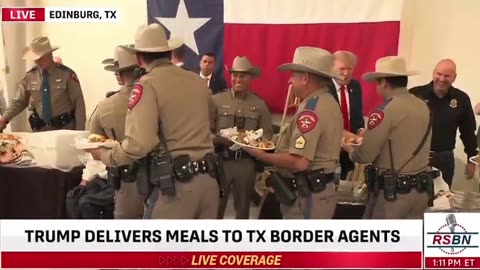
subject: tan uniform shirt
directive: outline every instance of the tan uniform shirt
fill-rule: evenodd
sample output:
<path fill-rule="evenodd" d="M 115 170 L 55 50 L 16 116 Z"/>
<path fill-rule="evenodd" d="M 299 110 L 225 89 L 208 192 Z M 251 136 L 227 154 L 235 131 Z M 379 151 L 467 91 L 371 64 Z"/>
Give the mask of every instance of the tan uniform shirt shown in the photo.
<path fill-rule="evenodd" d="M 47 69 L 48 70 L 51 95 L 51 102 L 52 118 L 64 113 L 74 113 L 75 119 L 75 126 L 77 130 L 85 130 L 86 115 L 84 99 L 81 87 L 78 79 L 74 71 L 64 65 L 54 64 Z M 35 67 L 26 73 L 25 77 L 20 81 L 16 95 L 5 113 L 7 119 L 11 120 L 29 106 L 30 98 L 32 98 L 30 105 L 34 108 L 42 119 L 42 80 L 43 76 L 41 70 Z"/>
<path fill-rule="evenodd" d="M 108 166 L 119 166 L 127 164 L 144 157 L 153 150 L 160 146 L 159 129 L 161 125 L 168 149 L 173 158 L 182 154 L 189 154 L 193 160 L 200 160 L 205 154 L 214 152 L 213 143 L 210 136 L 211 132 L 209 128 L 209 105 L 210 93 L 204 82 L 197 74 L 172 65 L 170 61 L 166 59 L 154 60 L 146 69 L 146 73 L 135 85 L 130 97 L 125 126 L 125 137 L 122 144 L 110 150 L 104 151 L 101 156 L 103 162 Z"/>
<path fill-rule="evenodd" d="M 211 115 L 212 129 L 217 135 L 221 129 L 230 128 L 237 126 L 237 128 L 247 130 L 256 130 L 262 128 L 263 130 L 263 137 L 269 140 L 272 138 L 273 134 L 272 118 L 269 109 L 263 100 L 259 97 L 251 92 L 249 92 L 243 97 L 236 96 L 234 90 L 230 90 L 211 96 L 214 104 L 214 110 Z"/>
<path fill-rule="evenodd" d="M 350 154 L 350 158 L 354 161 L 361 164 L 367 164 L 372 163 L 373 166 L 386 170 L 391 168 L 391 161 L 388 141 L 391 141 L 394 169 L 399 170 L 411 157 L 419 145 L 427 130 L 429 121 L 429 110 L 424 101 L 409 93 L 406 88 L 394 89 L 395 95 L 370 114 L 367 124 L 367 129 L 362 144 L 352 152 Z M 401 173 L 410 174 L 415 174 L 424 171 L 428 168 L 429 155 L 431 140 L 431 132 L 424 145 L 419 153 L 402 169 Z"/>
<path fill-rule="evenodd" d="M 338 163 L 343 131 L 343 118 L 339 107 L 333 96 L 329 94 L 328 89 L 316 90 L 306 98 L 299 106 L 288 127 L 282 131 L 280 140 L 277 145 L 277 152 L 286 152 L 304 157 L 311 161 L 309 170 L 324 169 L 328 173 L 334 172 Z"/>
<path fill-rule="evenodd" d="M 104 135 L 109 138 L 114 139 L 120 142 L 125 138 L 125 121 L 128 109 L 129 98 L 134 85 L 130 86 L 123 86 L 119 92 L 100 102 L 91 117 L 89 125 L 90 133 Z"/>

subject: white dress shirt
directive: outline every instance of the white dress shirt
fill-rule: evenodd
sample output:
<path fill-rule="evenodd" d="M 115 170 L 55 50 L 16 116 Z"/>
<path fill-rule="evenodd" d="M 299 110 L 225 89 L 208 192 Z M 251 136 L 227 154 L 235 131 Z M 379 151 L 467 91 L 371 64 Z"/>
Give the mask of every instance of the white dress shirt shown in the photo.
<path fill-rule="evenodd" d="M 200 71 L 200 77 L 203 79 L 207 80 L 207 84 L 209 88 L 209 86 L 211 81 L 212 74 L 208 75 L 210 76 L 204 76 Z"/>
<path fill-rule="evenodd" d="M 341 101 L 342 103 L 341 96 L 341 90 L 340 92 L 341 85 L 339 85 L 333 78 L 332 80 L 335 86 L 340 106 L 341 106 Z M 346 103 L 347 101 L 347 105 L 348 115 L 350 119 L 350 108 L 349 95 L 351 91 L 350 88 L 349 90 L 347 85 L 346 88 L 347 90 L 345 94 L 347 98 Z"/>

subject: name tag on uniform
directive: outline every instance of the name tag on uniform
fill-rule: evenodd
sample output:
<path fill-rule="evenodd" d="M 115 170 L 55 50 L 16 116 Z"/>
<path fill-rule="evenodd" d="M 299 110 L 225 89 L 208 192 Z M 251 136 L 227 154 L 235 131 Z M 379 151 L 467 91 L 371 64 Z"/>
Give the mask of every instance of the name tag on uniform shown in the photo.
<path fill-rule="evenodd" d="M 58 78 L 57 77 L 56 82 L 62 82 L 62 79 L 60 78 Z"/>
<path fill-rule="evenodd" d="M 230 109 L 231 107 L 227 105 L 222 105 L 222 108 L 226 109 Z"/>
<path fill-rule="evenodd" d="M 38 82 L 34 81 L 29 82 L 32 84 L 30 85 L 37 85 L 37 83 Z"/>
<path fill-rule="evenodd" d="M 250 109 L 251 111 L 255 111 L 256 109 L 255 105 L 254 107 L 253 105 Z"/>

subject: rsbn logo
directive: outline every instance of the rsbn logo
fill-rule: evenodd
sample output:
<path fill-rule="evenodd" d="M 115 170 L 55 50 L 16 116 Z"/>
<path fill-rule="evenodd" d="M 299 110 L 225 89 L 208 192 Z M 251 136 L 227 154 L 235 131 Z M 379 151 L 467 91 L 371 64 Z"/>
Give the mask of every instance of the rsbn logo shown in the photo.
<path fill-rule="evenodd" d="M 428 245 L 427 248 L 439 248 L 443 252 L 450 255 L 456 255 L 461 253 L 468 248 L 478 248 L 479 246 L 473 240 L 473 236 L 480 234 L 477 232 L 468 232 L 465 227 L 457 223 L 456 218 L 454 214 L 450 214 L 446 216 L 446 224 L 442 225 L 436 232 L 427 232 L 427 234 L 433 235 L 432 241 L 431 245 Z"/>

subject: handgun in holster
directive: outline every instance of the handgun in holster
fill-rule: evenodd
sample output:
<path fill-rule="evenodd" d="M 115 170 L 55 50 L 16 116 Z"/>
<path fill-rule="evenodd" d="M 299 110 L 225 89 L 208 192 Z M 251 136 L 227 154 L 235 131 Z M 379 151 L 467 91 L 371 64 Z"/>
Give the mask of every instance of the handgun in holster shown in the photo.
<path fill-rule="evenodd" d="M 34 131 L 38 131 L 39 130 L 45 126 L 45 122 L 43 121 L 35 110 L 34 109 L 32 113 L 29 117 L 28 120 L 32 130 Z"/>
<path fill-rule="evenodd" d="M 279 201 L 281 203 L 285 205 L 290 206 L 294 204 L 297 198 L 295 190 L 293 186 L 293 182 L 289 179 L 285 180 L 278 172 L 273 172 L 270 177 L 271 177 L 271 182 L 270 180 L 271 185 L 274 190 L 274 193 Z"/>
<path fill-rule="evenodd" d="M 294 175 L 293 182 L 293 186 L 298 192 L 300 196 L 305 197 L 309 196 L 311 193 L 309 186 L 309 183 L 307 178 L 307 174 L 305 172 L 301 172 L 299 173 L 295 173 Z"/>
<path fill-rule="evenodd" d="M 152 185 L 158 187 L 163 195 L 168 196 L 172 196 L 176 195 L 175 182 L 173 177 L 170 159 L 168 155 L 156 156 L 158 155 L 150 155 L 149 160 L 149 180 Z"/>
<path fill-rule="evenodd" d="M 138 192 L 141 195 L 148 195 L 150 194 L 152 189 L 152 185 L 150 182 L 149 172 L 149 168 L 148 155 L 146 158 L 142 158 L 142 159 L 136 162 L 137 163 L 136 184 Z"/>
<path fill-rule="evenodd" d="M 223 164 L 223 160 L 217 155 L 213 153 L 209 153 L 205 155 L 205 160 L 207 164 L 208 172 L 211 177 L 216 179 L 219 187 L 219 196 L 220 198 L 224 198 L 226 196 L 227 184 L 224 166 Z"/>
<path fill-rule="evenodd" d="M 107 167 L 107 178 L 108 182 L 110 182 L 115 189 L 116 190 L 120 189 L 121 183 L 121 179 L 119 169 L 118 167 Z"/>
<path fill-rule="evenodd" d="M 397 190 L 398 176 L 394 173 L 390 171 L 387 171 L 383 173 L 381 177 L 383 178 L 383 183 L 384 199 L 387 201 L 395 201 L 397 198 Z"/>
<path fill-rule="evenodd" d="M 377 182 L 378 178 L 378 168 L 374 167 L 371 165 L 367 165 L 364 170 L 365 180 L 366 178 L 367 184 L 367 188 L 369 193 L 377 192 L 378 188 Z"/>
<path fill-rule="evenodd" d="M 426 192 L 428 196 L 428 206 L 431 207 L 433 206 L 434 195 L 434 184 L 433 177 L 428 172 L 424 172 L 419 174 L 416 176 L 416 188 L 417 192 L 421 193 Z"/>

